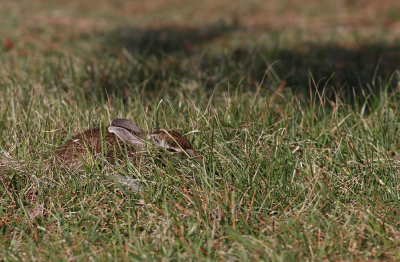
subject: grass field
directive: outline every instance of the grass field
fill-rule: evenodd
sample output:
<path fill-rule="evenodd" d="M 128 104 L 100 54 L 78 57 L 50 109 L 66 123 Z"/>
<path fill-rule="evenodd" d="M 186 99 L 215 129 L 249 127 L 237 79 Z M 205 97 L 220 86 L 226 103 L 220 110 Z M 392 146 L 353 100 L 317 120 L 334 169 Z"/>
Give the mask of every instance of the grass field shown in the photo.
<path fill-rule="evenodd" d="M 185 1 L 181 0 L 117 1 L 0 1 L 0 177 L 0 258 L 7 261 L 62 260 L 256 260 L 290 261 L 307 260 L 400 260 L 400 121 L 400 7 L 397 0 L 365 1 L 293 1 Z M 115 165 L 99 160 L 85 159 L 80 170 L 58 168 L 51 160 L 54 153 L 70 136 L 89 128 L 107 124 L 115 117 L 128 118 L 148 132 L 158 128 L 175 129 L 186 135 L 205 160 L 200 168 L 184 161 L 150 161 L 143 166 Z M 143 180 L 143 194 L 135 194 L 107 182 L 106 177 L 116 173 Z"/>

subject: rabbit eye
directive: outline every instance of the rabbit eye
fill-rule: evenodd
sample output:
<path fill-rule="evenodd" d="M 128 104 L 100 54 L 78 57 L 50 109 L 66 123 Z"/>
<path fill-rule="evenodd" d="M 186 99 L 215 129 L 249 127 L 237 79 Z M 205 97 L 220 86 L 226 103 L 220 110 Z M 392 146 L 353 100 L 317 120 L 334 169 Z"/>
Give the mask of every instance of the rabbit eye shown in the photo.
<path fill-rule="evenodd" d="M 167 148 L 167 151 L 172 152 L 177 152 L 177 150 L 173 148 Z"/>

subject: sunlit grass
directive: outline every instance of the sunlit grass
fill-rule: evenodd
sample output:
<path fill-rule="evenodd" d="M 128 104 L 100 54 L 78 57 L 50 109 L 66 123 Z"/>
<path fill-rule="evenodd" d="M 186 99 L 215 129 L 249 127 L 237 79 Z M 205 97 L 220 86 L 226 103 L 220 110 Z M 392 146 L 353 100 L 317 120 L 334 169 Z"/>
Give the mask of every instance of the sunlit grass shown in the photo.
<path fill-rule="evenodd" d="M 41 38 L 19 44 L 10 29 L 0 28 L 10 35 L 16 46 L 10 50 L 1 49 L 0 80 L 0 256 L 5 260 L 160 260 L 164 258 L 171 260 L 333 260 L 400 259 L 400 235 L 398 218 L 400 181 L 399 101 L 396 47 L 391 39 L 357 48 L 353 44 L 357 36 L 326 43 L 299 41 L 284 32 L 264 32 L 260 38 L 253 32 L 245 42 L 237 40 L 248 32 L 232 22 L 215 22 L 203 26 L 153 27 L 121 26 L 128 17 L 117 20 L 113 10 L 108 15 L 91 11 L 87 18 L 102 17 L 111 24 L 108 29 L 90 28 L 84 33 L 65 32 L 66 38 L 55 38 L 48 48 L 38 44 L 59 34 L 44 24 Z M 102 159 L 84 159 L 80 168 L 57 166 L 51 161 L 55 151 L 71 136 L 89 128 L 109 124 L 116 116 L 130 119 L 146 131 L 162 128 L 177 130 L 186 135 L 205 160 L 199 167 L 189 161 L 161 158 L 152 151 L 145 154 L 149 160 L 139 167 L 125 161 L 115 166 Z M 142 180 L 143 192 L 136 194 L 112 183 L 115 173 Z M 170 9 L 183 16 L 191 7 L 182 10 Z M 352 46 L 346 48 L 335 42 L 347 42 Z M 72 6 L 71 13 L 80 16 Z"/>

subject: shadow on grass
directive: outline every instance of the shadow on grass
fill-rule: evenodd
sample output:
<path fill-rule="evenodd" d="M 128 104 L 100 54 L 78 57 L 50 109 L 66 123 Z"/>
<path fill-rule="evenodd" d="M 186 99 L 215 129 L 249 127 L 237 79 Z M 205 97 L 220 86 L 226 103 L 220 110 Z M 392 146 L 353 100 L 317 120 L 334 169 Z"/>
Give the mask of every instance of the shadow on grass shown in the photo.
<path fill-rule="evenodd" d="M 197 28 L 175 27 L 165 27 L 144 29 L 132 28 L 120 28 L 102 36 L 105 40 L 105 51 L 121 57 L 121 50 L 126 50 L 123 56 L 128 56 L 128 66 L 124 65 L 105 68 L 101 81 L 108 93 L 112 92 L 129 91 L 131 87 L 145 84 L 146 90 L 150 92 L 159 90 L 166 87 L 179 88 L 183 83 L 194 82 L 198 85 L 207 89 L 226 88 L 240 84 L 241 88 L 248 90 L 256 89 L 261 82 L 267 68 L 274 63 L 273 70 L 264 84 L 267 88 L 278 85 L 284 80 L 294 92 L 308 94 L 310 87 L 310 72 L 321 90 L 328 81 L 329 90 L 328 95 L 333 95 L 339 88 L 343 94 L 352 98 L 359 95 L 362 89 L 371 89 L 372 93 L 385 85 L 377 82 L 389 83 L 398 79 L 390 79 L 399 67 L 400 57 L 400 47 L 377 42 L 373 44 L 353 47 L 346 47 L 335 45 L 302 44 L 292 49 L 282 49 L 277 45 L 259 42 L 255 45 L 242 45 L 230 42 L 229 32 L 246 36 L 246 29 L 224 23 L 216 23 Z M 225 42 L 226 46 L 221 46 L 221 42 Z M 311 89 L 315 88 L 311 83 Z"/>
<path fill-rule="evenodd" d="M 335 86 L 343 86 L 349 88 L 354 87 L 356 90 L 367 85 L 374 86 L 378 80 L 389 81 L 394 72 L 399 69 L 400 55 L 400 46 L 391 46 L 380 43 L 375 43 L 370 45 L 355 47 L 343 47 L 335 45 L 309 45 L 303 50 L 283 50 L 279 51 L 277 57 L 282 63 L 280 73 L 286 74 L 286 78 L 296 85 L 302 85 L 307 79 L 310 72 L 316 80 L 323 79 L 322 83 L 332 76 L 331 83 Z"/>
<path fill-rule="evenodd" d="M 147 28 L 139 28 L 131 27 L 119 28 L 111 32 L 106 35 L 106 43 L 111 46 L 123 46 L 129 51 L 133 53 L 139 52 L 148 55 L 157 55 L 161 56 L 173 53 L 182 53 L 186 54 L 194 52 L 199 45 L 212 41 L 235 29 L 235 26 L 221 21 L 216 23 L 210 24 L 200 27 L 174 26 L 162 26 Z"/>

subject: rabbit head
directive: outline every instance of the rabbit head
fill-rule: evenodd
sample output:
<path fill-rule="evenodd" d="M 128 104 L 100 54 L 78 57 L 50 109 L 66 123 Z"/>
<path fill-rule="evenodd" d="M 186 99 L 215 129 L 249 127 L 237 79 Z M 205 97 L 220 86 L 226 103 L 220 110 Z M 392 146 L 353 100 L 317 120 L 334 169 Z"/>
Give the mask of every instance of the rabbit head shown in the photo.
<path fill-rule="evenodd" d="M 178 155 L 183 156 L 189 156 L 195 159 L 196 161 L 201 162 L 201 157 L 198 153 L 192 146 L 188 140 L 181 134 L 175 131 L 167 131 L 162 129 L 158 132 L 153 133 L 147 136 L 147 139 L 152 140 L 154 144 L 166 150 Z"/>

